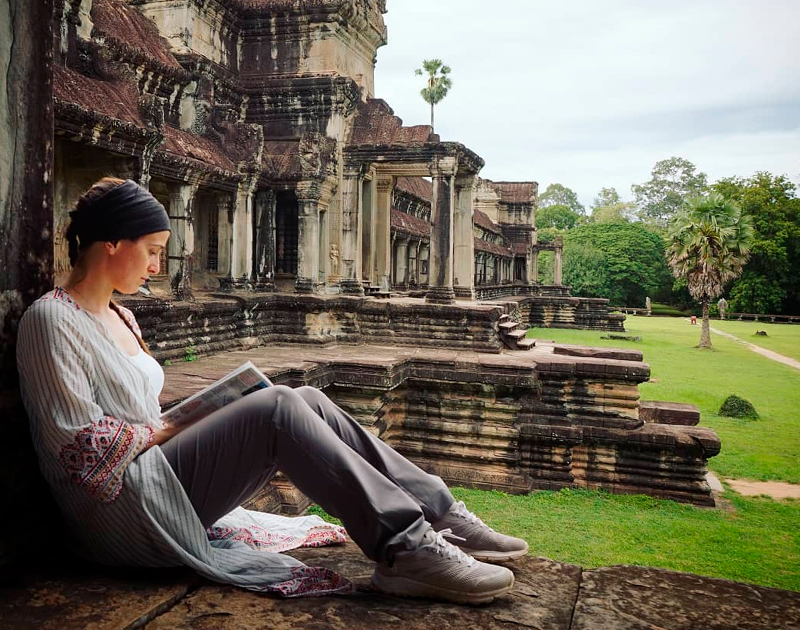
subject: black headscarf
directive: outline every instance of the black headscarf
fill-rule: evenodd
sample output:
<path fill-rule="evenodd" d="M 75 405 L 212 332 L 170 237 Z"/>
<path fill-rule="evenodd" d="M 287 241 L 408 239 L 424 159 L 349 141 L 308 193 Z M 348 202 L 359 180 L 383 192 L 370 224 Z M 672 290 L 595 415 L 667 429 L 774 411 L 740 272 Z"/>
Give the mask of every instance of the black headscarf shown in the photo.
<path fill-rule="evenodd" d="M 70 212 L 72 223 L 71 228 L 79 239 L 82 247 L 92 242 L 101 241 L 134 240 L 144 235 L 162 231 L 171 231 L 168 215 L 164 207 L 148 191 L 132 180 L 127 180 L 78 210 Z"/>

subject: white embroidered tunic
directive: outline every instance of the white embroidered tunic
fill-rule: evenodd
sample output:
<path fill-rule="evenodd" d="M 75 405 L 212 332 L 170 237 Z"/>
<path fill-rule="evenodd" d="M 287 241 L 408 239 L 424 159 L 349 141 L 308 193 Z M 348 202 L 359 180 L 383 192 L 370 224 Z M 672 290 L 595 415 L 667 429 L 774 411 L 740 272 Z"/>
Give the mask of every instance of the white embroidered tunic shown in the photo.
<path fill-rule="evenodd" d="M 31 433 L 43 474 L 76 541 L 78 553 L 103 564 L 152 567 L 186 565 L 212 580 L 261 591 L 276 591 L 288 596 L 337 592 L 348 589 L 349 583 L 327 569 L 311 568 L 279 552 L 302 546 L 318 546 L 345 541 L 344 530 L 314 517 L 289 518 L 237 508 L 205 530 L 180 483 L 158 445 L 144 451 L 161 424 L 157 395 L 146 373 L 121 350 L 100 320 L 78 306 L 63 289 L 57 288 L 33 303 L 20 321 L 17 354 L 23 400 L 30 419 Z M 120 309 L 136 334 L 141 334 L 130 310 Z"/>

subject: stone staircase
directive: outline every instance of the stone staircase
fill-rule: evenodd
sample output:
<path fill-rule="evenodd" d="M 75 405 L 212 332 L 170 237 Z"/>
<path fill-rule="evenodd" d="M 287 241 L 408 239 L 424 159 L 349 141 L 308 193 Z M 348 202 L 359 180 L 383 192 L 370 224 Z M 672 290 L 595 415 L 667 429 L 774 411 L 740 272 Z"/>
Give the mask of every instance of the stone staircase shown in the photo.
<path fill-rule="evenodd" d="M 536 339 L 526 338 L 528 329 L 523 327 L 519 324 L 511 319 L 509 315 L 505 314 L 500 315 L 498 329 L 500 338 L 507 347 L 512 350 L 530 350 L 536 345 Z"/>

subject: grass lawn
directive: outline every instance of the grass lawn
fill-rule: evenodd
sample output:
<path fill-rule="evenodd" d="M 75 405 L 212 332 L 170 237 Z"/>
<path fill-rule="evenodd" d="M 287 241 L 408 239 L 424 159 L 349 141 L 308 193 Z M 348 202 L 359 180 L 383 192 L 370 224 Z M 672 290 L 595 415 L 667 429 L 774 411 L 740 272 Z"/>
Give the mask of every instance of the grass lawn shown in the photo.
<path fill-rule="evenodd" d="M 763 322 L 729 321 L 723 321 L 712 319 L 711 326 L 717 329 L 734 335 L 743 340 L 795 359 L 800 361 L 800 324 L 775 324 Z M 756 331 L 767 331 L 767 337 L 755 336 Z"/>
<path fill-rule="evenodd" d="M 589 568 L 617 564 L 645 565 L 800 591 L 800 500 L 776 501 L 762 497 L 743 497 L 729 489 L 725 493 L 730 509 L 701 508 L 643 496 L 626 496 L 586 490 L 543 491 L 522 496 L 455 488 L 453 493 L 493 527 L 528 540 L 532 554 Z M 702 410 L 701 424 L 715 429 L 722 439 L 722 453 L 708 464 L 721 477 L 800 482 L 800 372 L 749 351 L 740 344 L 712 335 L 714 351 L 696 349 L 701 329 L 677 318 L 628 316 L 626 330 L 642 337 L 641 343 L 600 339 L 602 332 L 547 329 L 532 330 L 531 336 L 568 343 L 636 348 L 643 351 L 645 360 L 651 365 L 652 381 L 640 387 L 643 398 L 694 403 Z M 762 418 L 756 421 L 740 421 L 715 414 L 725 397 L 733 392 L 752 401 Z M 795 335 L 798 328 L 774 325 L 778 330 Z M 759 326 L 773 336 L 767 323 Z M 776 332 L 774 338 L 783 339 L 784 332 Z M 318 507 L 311 511 L 325 515 Z M 726 327 L 733 335 L 740 332 Z"/>

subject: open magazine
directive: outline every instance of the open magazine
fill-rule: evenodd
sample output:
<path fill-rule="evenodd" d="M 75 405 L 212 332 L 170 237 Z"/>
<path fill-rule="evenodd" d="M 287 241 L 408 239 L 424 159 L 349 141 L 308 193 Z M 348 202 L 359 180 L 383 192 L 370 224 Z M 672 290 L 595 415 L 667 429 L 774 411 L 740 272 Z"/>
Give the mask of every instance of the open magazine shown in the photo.
<path fill-rule="evenodd" d="M 274 385 L 252 362 L 248 361 L 219 380 L 177 405 L 162 413 L 161 420 L 166 424 L 173 426 L 179 426 L 192 423 L 237 400 L 255 391 Z"/>

